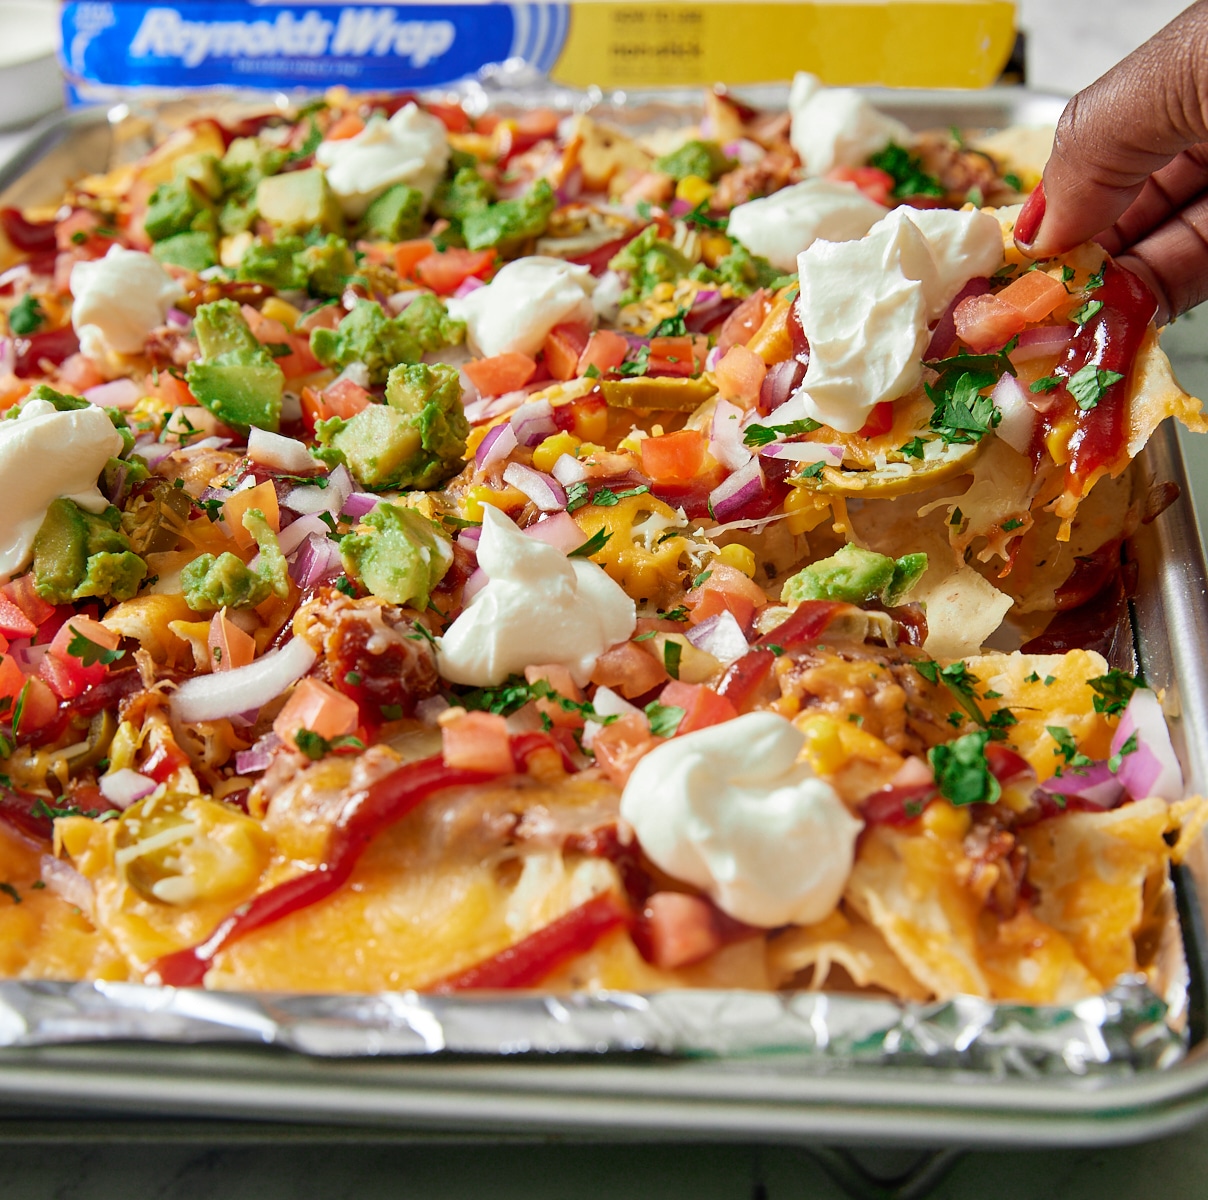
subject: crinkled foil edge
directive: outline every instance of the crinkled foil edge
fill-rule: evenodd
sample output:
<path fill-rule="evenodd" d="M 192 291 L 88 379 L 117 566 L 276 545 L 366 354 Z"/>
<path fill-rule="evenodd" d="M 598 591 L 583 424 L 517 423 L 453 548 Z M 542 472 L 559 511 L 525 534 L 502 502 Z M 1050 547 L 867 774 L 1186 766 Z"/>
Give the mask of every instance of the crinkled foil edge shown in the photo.
<path fill-rule="evenodd" d="M 794 1058 L 820 1069 L 885 1065 L 935 1067 L 999 1076 L 1025 1077 L 1125 1073 L 1169 1067 L 1186 1053 L 1186 1035 L 1171 1022 L 1169 1006 L 1140 977 L 1124 980 L 1107 994 L 1066 1006 L 1024 1006 L 964 997 L 928 1005 L 905 1005 L 886 999 L 807 992 L 776 993 L 706 990 L 555 996 L 436 997 L 409 992 L 362 995 L 241 994 L 118 983 L 0 982 L 0 1046 L 17 1048 L 95 1042 L 263 1044 L 321 1057 L 649 1053 L 662 1056 L 724 1058 Z"/>

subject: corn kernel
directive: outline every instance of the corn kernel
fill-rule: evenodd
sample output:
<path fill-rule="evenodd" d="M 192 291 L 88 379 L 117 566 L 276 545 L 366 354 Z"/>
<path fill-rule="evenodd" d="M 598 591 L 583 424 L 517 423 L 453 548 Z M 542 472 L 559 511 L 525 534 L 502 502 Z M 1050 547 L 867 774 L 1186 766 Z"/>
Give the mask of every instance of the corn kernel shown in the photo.
<path fill-rule="evenodd" d="M 469 489 L 462 500 L 462 509 L 465 519 L 476 522 L 481 522 L 483 514 L 483 506 L 488 505 L 506 512 L 523 506 L 527 501 L 527 497 L 517 489 L 510 487 L 500 490 L 496 490 L 484 485 L 478 485 Z"/>
<path fill-rule="evenodd" d="M 701 256 L 706 265 L 711 268 L 716 267 L 720 260 L 732 252 L 732 245 L 728 238 L 720 234 L 710 233 L 701 235 Z"/>
<path fill-rule="evenodd" d="M 275 296 L 266 300 L 261 308 L 262 315 L 269 319 L 278 321 L 292 332 L 301 314 L 295 306 Z"/>
<path fill-rule="evenodd" d="M 1046 446 L 1054 462 L 1058 465 L 1062 465 L 1069 460 L 1069 441 L 1076 429 L 1076 421 L 1072 418 L 1068 418 L 1059 422 L 1045 437 Z"/>
<path fill-rule="evenodd" d="M 688 175 L 678 182 L 676 188 L 676 198 L 685 202 L 694 207 L 706 201 L 712 196 L 715 189 L 704 178 L 694 175 Z"/>
<path fill-rule="evenodd" d="M 573 410 L 573 422 L 575 435 L 585 441 L 597 442 L 603 441 L 607 433 L 609 410 L 604 406 L 577 404 Z"/>
<path fill-rule="evenodd" d="M 532 462 L 535 469 L 545 472 L 551 471 L 555 463 L 563 454 L 574 455 L 580 443 L 580 439 L 568 432 L 560 432 L 546 438 L 533 451 Z"/>
<path fill-rule="evenodd" d="M 848 755 L 843 743 L 842 730 L 839 721 L 821 713 L 797 719 L 794 723 L 805 737 L 803 752 L 813 770 L 819 774 L 835 774 L 848 760 Z"/>
<path fill-rule="evenodd" d="M 924 828 L 931 835 L 943 840 L 957 841 L 963 838 L 968 831 L 972 819 L 967 808 L 954 806 L 941 800 L 928 806 L 922 817 Z"/>
<path fill-rule="evenodd" d="M 794 514 L 786 519 L 789 534 L 797 535 L 805 534 L 817 526 L 825 519 L 830 503 L 826 498 L 805 487 L 796 487 L 789 492 L 784 501 L 785 511 Z"/>
<path fill-rule="evenodd" d="M 748 547 L 738 544 L 730 544 L 720 549 L 718 556 L 721 562 L 740 571 L 750 579 L 754 576 L 756 568 L 754 552 Z"/>

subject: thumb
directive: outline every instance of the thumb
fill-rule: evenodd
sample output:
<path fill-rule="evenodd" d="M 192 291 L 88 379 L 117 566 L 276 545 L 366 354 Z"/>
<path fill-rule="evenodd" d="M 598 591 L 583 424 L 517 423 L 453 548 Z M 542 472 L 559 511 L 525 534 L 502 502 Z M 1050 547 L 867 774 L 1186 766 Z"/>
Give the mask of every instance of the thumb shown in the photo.
<path fill-rule="evenodd" d="M 1148 179 L 1186 148 L 1208 140 L 1208 88 L 1200 83 L 1208 78 L 1208 0 L 1200 0 L 1127 58 L 1070 101 L 1059 122 L 1051 155 L 1042 182 L 1019 214 L 1015 235 L 1021 250 L 1036 258 L 1066 251 L 1111 227 L 1139 195 Z"/>

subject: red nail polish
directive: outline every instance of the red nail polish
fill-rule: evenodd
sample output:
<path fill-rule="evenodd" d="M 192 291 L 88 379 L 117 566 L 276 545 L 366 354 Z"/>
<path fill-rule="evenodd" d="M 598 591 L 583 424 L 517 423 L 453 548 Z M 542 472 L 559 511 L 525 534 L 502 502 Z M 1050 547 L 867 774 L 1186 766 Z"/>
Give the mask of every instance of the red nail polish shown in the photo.
<path fill-rule="evenodd" d="M 1023 246 L 1028 246 L 1034 241 L 1044 217 L 1046 208 L 1046 200 L 1042 180 L 1028 198 L 1020 212 L 1016 222 L 1014 234 L 1015 240 Z"/>

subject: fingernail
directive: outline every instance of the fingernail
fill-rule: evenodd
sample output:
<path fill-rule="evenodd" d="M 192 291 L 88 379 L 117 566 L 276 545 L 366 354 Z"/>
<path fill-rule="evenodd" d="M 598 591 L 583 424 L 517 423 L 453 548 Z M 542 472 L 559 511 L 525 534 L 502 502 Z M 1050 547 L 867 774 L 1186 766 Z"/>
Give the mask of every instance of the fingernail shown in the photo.
<path fill-rule="evenodd" d="M 1022 246 L 1030 246 L 1035 239 L 1045 214 L 1046 204 L 1043 181 L 1041 181 L 1025 202 L 1017 218 L 1014 233 L 1015 240 Z"/>

